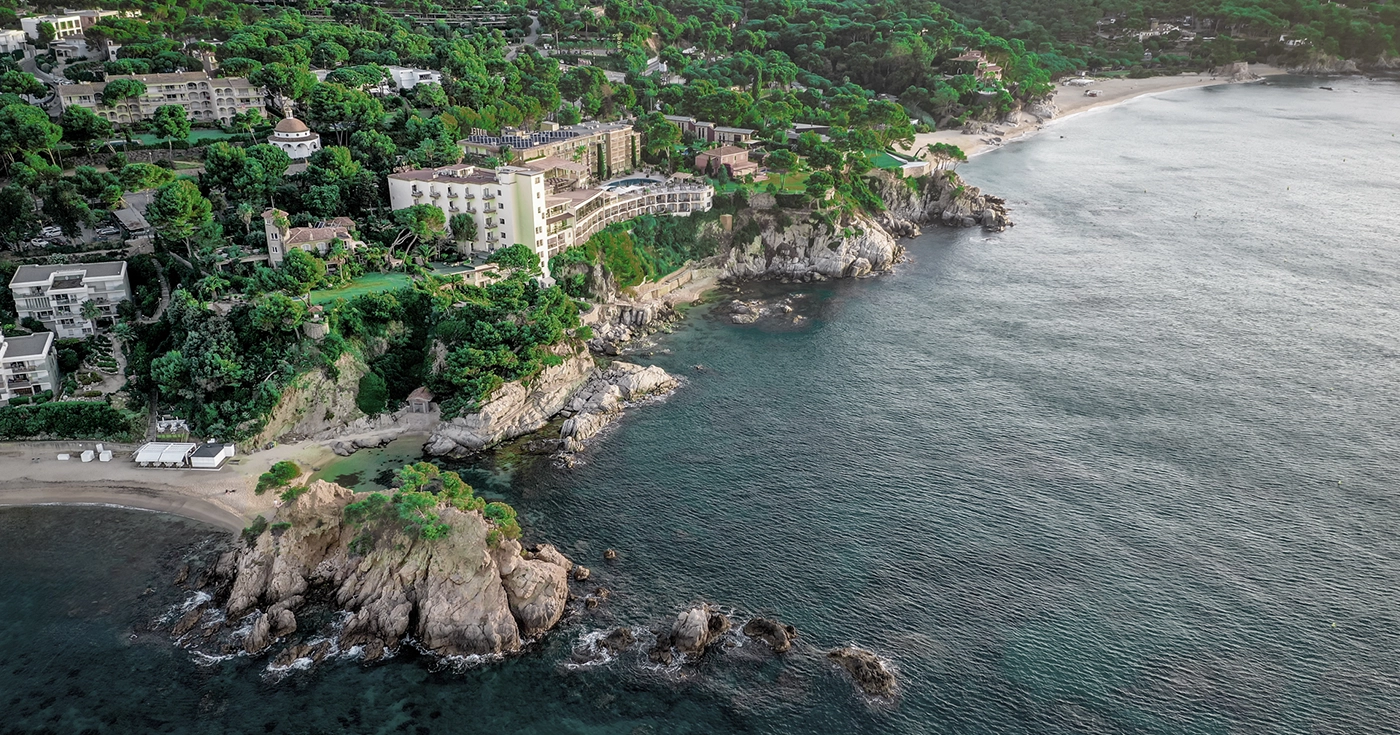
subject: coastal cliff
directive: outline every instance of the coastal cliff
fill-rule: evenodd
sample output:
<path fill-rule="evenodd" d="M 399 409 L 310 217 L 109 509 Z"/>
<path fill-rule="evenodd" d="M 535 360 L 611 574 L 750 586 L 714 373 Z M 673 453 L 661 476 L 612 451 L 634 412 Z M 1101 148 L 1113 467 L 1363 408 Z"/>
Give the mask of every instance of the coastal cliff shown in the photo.
<path fill-rule="evenodd" d="M 337 636 L 337 645 L 344 652 L 360 646 L 369 661 L 393 652 L 409 637 L 426 652 L 447 656 L 508 653 L 519 650 L 524 639 L 550 630 L 562 617 L 568 596 L 568 574 L 573 564 L 550 545 L 524 552 L 518 542 L 502 537 L 480 510 L 463 510 L 447 505 L 436 509 L 441 536 L 429 539 L 404 527 L 387 527 L 374 532 L 346 520 L 346 506 L 356 499 L 351 490 L 319 480 L 279 511 L 278 524 L 220 559 L 217 573 L 232 580 L 224 610 L 231 622 L 253 616 L 241 645 L 247 653 L 258 654 L 300 629 L 297 613 L 313 599 L 325 599 L 347 616 Z"/>
<path fill-rule="evenodd" d="M 943 170 L 917 179 L 902 179 L 886 172 L 877 172 L 871 176 L 872 188 L 887 206 L 878 218 L 882 225 L 899 236 L 915 236 L 919 234 L 918 225 L 939 224 L 958 227 L 980 226 L 987 231 L 1000 232 L 1013 225 L 1004 199 L 983 193 L 978 187 L 968 185 L 956 172 Z"/>
<path fill-rule="evenodd" d="M 856 213 L 828 223 L 811 217 L 795 222 L 784 213 L 751 210 L 742 214 L 735 226 L 732 242 L 720 266 L 722 279 L 735 281 L 782 278 L 807 281 L 816 275 L 825 278 L 857 277 L 889 270 L 903 254 L 903 249 L 887 231 L 867 215 Z"/>

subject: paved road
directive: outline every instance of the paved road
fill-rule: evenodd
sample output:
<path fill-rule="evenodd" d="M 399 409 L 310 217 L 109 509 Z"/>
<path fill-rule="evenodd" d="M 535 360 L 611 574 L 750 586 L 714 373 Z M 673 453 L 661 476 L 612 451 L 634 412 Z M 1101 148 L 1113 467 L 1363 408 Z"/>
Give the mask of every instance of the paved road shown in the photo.
<path fill-rule="evenodd" d="M 521 44 L 511 46 L 507 53 L 507 60 L 513 60 L 524 46 L 528 45 L 532 46 L 536 45 L 539 33 L 540 25 L 539 19 L 537 14 L 531 14 L 531 23 L 527 35 Z"/>

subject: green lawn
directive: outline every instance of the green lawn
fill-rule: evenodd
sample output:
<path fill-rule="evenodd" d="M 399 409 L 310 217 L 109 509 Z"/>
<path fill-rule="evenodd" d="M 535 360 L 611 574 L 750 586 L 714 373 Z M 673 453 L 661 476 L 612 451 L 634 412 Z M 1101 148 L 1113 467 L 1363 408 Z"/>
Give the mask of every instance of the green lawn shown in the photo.
<path fill-rule="evenodd" d="M 907 162 L 892 155 L 886 151 L 878 151 L 871 149 L 866 151 L 872 165 L 877 168 L 884 169 L 890 169 L 899 168 Z"/>
<path fill-rule="evenodd" d="M 800 193 L 805 191 L 805 182 L 810 172 L 791 172 L 783 174 L 771 172 L 767 180 L 758 185 L 761 188 L 765 189 L 769 183 L 774 184 L 780 192 L 793 193 Z"/>
<path fill-rule="evenodd" d="M 325 304 L 330 303 L 340 298 L 351 299 L 362 294 L 392 290 L 407 286 L 411 280 L 410 276 L 399 271 L 389 273 L 373 273 L 367 274 L 345 286 L 337 289 L 312 291 L 310 297 L 313 304 Z"/>

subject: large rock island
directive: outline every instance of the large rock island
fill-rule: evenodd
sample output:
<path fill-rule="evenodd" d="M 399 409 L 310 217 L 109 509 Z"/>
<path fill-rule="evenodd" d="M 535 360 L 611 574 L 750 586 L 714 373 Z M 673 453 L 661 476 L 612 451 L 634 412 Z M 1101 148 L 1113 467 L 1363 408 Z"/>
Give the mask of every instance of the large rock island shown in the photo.
<path fill-rule="evenodd" d="M 224 611 L 231 622 L 254 616 L 241 645 L 256 655 L 299 629 L 298 610 L 326 604 L 347 614 L 337 644 L 343 652 L 360 645 L 369 661 L 394 651 L 409 637 L 424 651 L 445 656 L 506 653 L 519 650 L 523 640 L 550 630 L 564 614 L 571 562 L 548 544 L 526 551 L 517 540 L 519 527 L 509 506 L 477 499 L 459 478 L 424 463 L 400 471 L 404 487 L 394 494 L 356 494 L 331 482 L 315 481 L 280 510 L 275 523 L 220 559 L 217 573 L 230 581 Z"/>

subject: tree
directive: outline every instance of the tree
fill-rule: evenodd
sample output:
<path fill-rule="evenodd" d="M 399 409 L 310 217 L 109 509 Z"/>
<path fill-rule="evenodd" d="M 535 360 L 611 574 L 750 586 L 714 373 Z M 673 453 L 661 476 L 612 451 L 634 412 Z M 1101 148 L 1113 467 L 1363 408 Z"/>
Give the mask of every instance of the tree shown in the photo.
<path fill-rule="evenodd" d="M 163 186 L 173 181 L 175 177 L 174 173 L 167 169 L 147 163 L 136 162 L 127 164 L 120 169 L 118 176 L 127 191 L 132 192 Z"/>
<path fill-rule="evenodd" d="M 284 294 L 275 292 L 260 296 L 255 303 L 251 318 L 253 325 L 260 330 L 272 332 L 286 332 L 295 331 L 306 320 L 308 309 L 305 303 L 291 298 Z"/>
<path fill-rule="evenodd" d="M 109 121 L 97 115 L 87 108 L 76 106 L 70 106 L 64 110 L 59 119 L 59 124 L 63 131 L 62 138 L 86 151 L 91 153 L 93 141 L 107 141 L 113 134 L 113 127 Z"/>
<path fill-rule="evenodd" d="M 681 128 L 669 120 L 661 112 L 652 112 L 641 118 L 638 122 L 636 127 L 643 137 L 644 147 L 649 157 L 654 160 L 659 156 L 665 159 L 668 171 L 672 169 L 671 153 L 674 147 L 682 141 Z"/>
<path fill-rule="evenodd" d="M 48 88 L 32 74 L 18 70 L 11 69 L 0 74 L 0 92 L 37 97 L 44 95 Z"/>
<path fill-rule="evenodd" d="M 453 239 L 460 243 L 475 241 L 478 236 L 478 229 L 475 217 L 468 213 L 459 213 L 451 217 L 449 224 Z"/>
<path fill-rule="evenodd" d="M 386 384 L 383 378 L 371 370 L 360 379 L 356 396 L 356 405 L 363 412 L 369 415 L 376 415 L 385 409 L 388 397 Z"/>
<path fill-rule="evenodd" d="M 95 323 L 102 315 L 100 308 L 95 300 L 85 300 L 80 307 L 80 316 L 86 321 Z"/>
<path fill-rule="evenodd" d="M 413 91 L 415 104 L 419 107 L 435 110 L 445 109 L 449 104 L 448 97 L 440 84 L 424 83 L 416 86 Z"/>
<path fill-rule="evenodd" d="M 53 153 L 53 147 L 57 145 L 63 135 L 63 129 L 51 122 L 47 114 L 37 107 L 23 104 L 0 107 L 0 152 L 12 162 L 24 153 L 42 151 L 48 154 L 51 162 L 56 162 Z"/>
<path fill-rule="evenodd" d="M 506 247 L 502 248 L 493 253 L 488 259 L 488 263 L 495 263 L 507 268 L 521 269 L 536 274 L 540 269 L 540 258 L 530 247 L 517 243 Z"/>
<path fill-rule="evenodd" d="M 958 146 L 941 142 L 927 145 L 926 149 L 938 167 L 941 168 L 945 162 L 953 162 L 953 168 L 956 169 L 957 163 L 966 161 L 967 157 L 964 151 Z"/>
<path fill-rule="evenodd" d="M 349 147 L 353 160 L 361 162 L 363 166 L 383 177 L 392 171 L 398 160 L 398 148 L 391 137 L 373 129 L 356 131 L 350 138 Z"/>
<path fill-rule="evenodd" d="M 45 48 L 57 37 L 57 33 L 56 28 L 53 23 L 46 21 L 38 23 L 38 33 L 37 46 Z"/>
<path fill-rule="evenodd" d="M 795 167 L 798 161 L 796 155 L 788 150 L 782 149 L 778 149 L 769 154 L 767 163 L 770 168 L 781 171 L 789 171 Z"/>
<path fill-rule="evenodd" d="M 805 183 L 805 191 L 806 195 L 819 203 L 825 200 L 835 183 L 834 177 L 825 171 L 815 171 L 809 175 Z"/>
<path fill-rule="evenodd" d="M 325 262 L 313 255 L 298 248 L 293 248 L 286 253 L 282 267 L 284 274 L 295 284 L 298 295 L 307 295 L 324 280 L 327 268 Z"/>
<path fill-rule="evenodd" d="M 0 241 L 13 248 L 39 235 L 41 226 L 33 198 L 17 184 L 12 183 L 0 189 Z"/>
<path fill-rule="evenodd" d="M 205 295 L 211 300 L 217 300 L 222 292 L 229 288 L 232 283 L 215 272 L 206 275 L 196 282 L 194 287 L 196 291 Z"/>
<path fill-rule="evenodd" d="M 193 258 L 191 239 L 207 223 L 211 221 L 211 204 L 200 192 L 198 187 L 190 180 L 177 180 L 160 188 L 148 205 L 145 216 L 160 236 L 167 240 L 179 240 L 184 242 L 188 257 Z"/>
<path fill-rule="evenodd" d="M 402 245 L 406 251 L 419 241 L 431 241 L 441 236 L 446 228 L 446 217 L 440 208 L 431 205 L 419 204 L 394 212 L 394 221 L 402 229 L 389 248 L 391 252 Z"/>
<path fill-rule="evenodd" d="M 260 110 L 256 108 L 251 108 L 246 111 L 234 114 L 230 119 L 229 125 L 232 129 L 246 132 L 249 136 L 250 144 L 256 144 L 256 140 L 253 135 L 254 130 L 267 124 L 267 122 Z"/>
<path fill-rule="evenodd" d="M 147 86 L 138 79 L 130 78 L 119 78 L 108 82 L 101 93 L 102 103 L 105 107 L 113 108 L 122 102 L 144 96 L 147 92 Z M 138 116 L 130 115 L 131 119 Z"/>
<path fill-rule="evenodd" d="M 158 137 L 167 139 L 169 156 L 173 161 L 173 140 L 178 139 L 187 141 L 191 130 L 191 122 L 184 107 L 177 104 L 160 106 L 155 110 L 151 123 L 152 132 Z"/>
<path fill-rule="evenodd" d="M 556 114 L 556 121 L 562 125 L 577 125 L 581 120 L 581 114 L 578 108 L 571 104 L 566 103 L 561 106 Z"/>
<path fill-rule="evenodd" d="M 290 112 L 289 102 L 302 100 L 308 96 L 317 85 L 316 77 L 305 70 L 279 63 L 269 63 L 251 73 L 248 78 L 251 83 L 266 88 L 277 100 L 279 109 L 285 114 Z"/>

